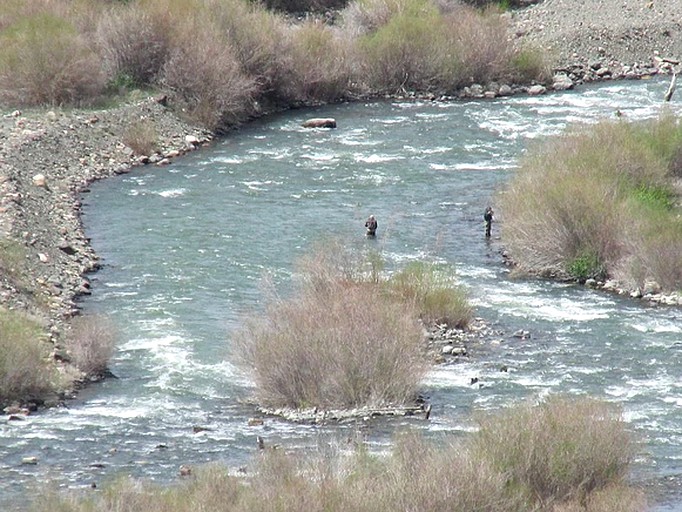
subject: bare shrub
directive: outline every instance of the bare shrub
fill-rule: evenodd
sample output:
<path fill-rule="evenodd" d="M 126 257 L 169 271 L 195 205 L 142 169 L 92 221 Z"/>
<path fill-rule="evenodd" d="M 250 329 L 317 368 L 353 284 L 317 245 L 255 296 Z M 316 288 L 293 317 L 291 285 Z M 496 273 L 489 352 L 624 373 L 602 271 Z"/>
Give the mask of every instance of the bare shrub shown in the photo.
<path fill-rule="evenodd" d="M 634 455 L 634 447 L 624 421 L 620 417 L 617 409 L 608 404 L 588 399 L 571 399 L 560 397 L 553 397 L 538 406 L 520 406 L 482 420 L 479 431 L 474 438 L 475 455 L 490 462 L 498 471 L 509 475 L 511 485 L 527 489 L 528 494 L 540 502 L 583 500 L 592 493 L 623 482 L 629 465 Z"/>
<path fill-rule="evenodd" d="M 75 317 L 69 327 L 67 349 L 72 361 L 78 369 L 87 375 L 99 376 L 105 373 L 115 347 L 116 337 L 116 331 L 111 321 L 102 316 L 87 315 Z"/>
<path fill-rule="evenodd" d="M 426 369 L 421 340 L 421 331 L 416 323 L 414 312 L 405 306 L 387 298 L 376 286 L 338 284 L 322 289 L 306 288 L 290 299 L 276 301 L 267 308 L 264 318 L 251 320 L 236 337 L 234 343 L 237 353 L 253 372 L 258 400 L 265 405 L 297 408 L 316 407 L 327 409 L 372 406 L 401 405 L 414 398 L 417 386 Z"/>
<path fill-rule="evenodd" d="M 257 85 L 257 92 L 261 94 L 268 94 L 285 82 L 285 70 L 281 70 L 280 61 L 287 38 L 286 33 L 289 29 L 283 18 L 257 5 L 239 0 L 231 0 L 227 2 L 220 0 L 212 0 L 206 3 L 206 7 L 212 14 L 212 22 L 216 24 L 217 29 L 229 42 L 233 49 L 234 53 L 245 73 L 254 80 Z"/>
<path fill-rule="evenodd" d="M 171 33 L 169 29 L 168 16 L 160 16 L 147 11 L 136 2 L 111 9 L 106 15 L 101 17 L 97 26 L 97 37 L 103 64 L 110 82 L 123 81 L 137 87 L 143 87 L 153 84 L 163 65 L 169 50 Z"/>
<path fill-rule="evenodd" d="M 139 119 L 131 122 L 122 137 L 122 142 L 127 146 L 132 149 L 135 154 L 139 156 L 149 156 L 155 153 L 159 150 L 159 136 L 155 125 L 150 119 Z"/>
<path fill-rule="evenodd" d="M 0 308 L 0 404 L 9 402 L 13 400 L 23 400 L 39 398 L 52 389 L 55 370 L 53 365 L 49 358 L 48 345 L 45 339 L 43 330 L 36 320 L 24 314 Z"/>
<path fill-rule="evenodd" d="M 209 22 L 198 17 L 179 29 L 174 38 L 172 48 L 160 74 L 160 84 L 168 93 L 171 99 L 184 109 L 190 118 L 212 130 L 235 124 L 243 119 L 251 112 L 253 95 L 256 85 L 254 81 L 243 73 L 238 60 L 232 48 L 216 29 Z"/>
<path fill-rule="evenodd" d="M 351 83 L 352 73 L 349 57 L 349 41 L 337 30 L 319 21 L 311 20 L 291 27 L 285 34 L 284 49 L 279 59 L 279 65 L 283 76 L 278 93 L 288 101 L 301 102 L 327 102 L 340 99 L 348 95 Z"/>
<path fill-rule="evenodd" d="M 0 54 L 0 102 L 14 106 L 61 105 L 65 104 L 76 105 L 92 102 L 100 96 L 104 87 L 104 77 L 100 70 L 99 61 L 89 44 L 76 30 L 69 21 L 46 12 L 20 18 L 0 33 L 0 46 L 3 50 Z"/>

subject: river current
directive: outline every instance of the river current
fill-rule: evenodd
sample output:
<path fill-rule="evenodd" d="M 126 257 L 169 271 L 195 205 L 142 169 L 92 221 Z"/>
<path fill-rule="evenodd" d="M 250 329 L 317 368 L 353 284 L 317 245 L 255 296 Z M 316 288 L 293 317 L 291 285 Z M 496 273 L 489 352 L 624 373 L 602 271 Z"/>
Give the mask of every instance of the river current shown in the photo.
<path fill-rule="evenodd" d="M 420 258 L 453 264 L 479 315 L 501 334 L 472 347 L 465 362 L 434 367 L 422 385 L 433 406 L 430 420 L 381 420 L 362 426 L 363 435 L 378 449 L 388 446 L 395 431 L 408 425 L 431 432 L 467 433 L 475 427 L 471 414 L 557 393 L 588 395 L 618 403 L 642 446 L 632 478 L 652 489 L 654 511 L 682 511 L 682 312 L 562 283 L 512 278 L 502 263 L 496 223 L 491 241 L 484 238 L 482 212 L 516 170 L 518 159 L 533 141 L 557 134 L 573 123 L 593 123 L 619 114 L 634 121 L 659 115 L 667 80 L 644 80 L 633 82 L 608 82 L 550 95 L 448 103 L 381 101 L 291 111 L 249 124 L 207 148 L 178 159 L 168 166 L 136 168 L 129 174 L 94 184 L 84 197 L 84 224 L 104 267 L 92 276 L 93 294 L 80 304 L 87 313 L 106 313 L 119 329 L 119 342 L 110 369 L 118 377 L 90 386 L 64 407 L 33 414 L 24 421 L 0 423 L 0 510 L 13 510 L 45 486 L 88 490 L 127 474 L 164 483 L 176 480 L 180 465 L 219 461 L 235 468 L 247 463 L 256 451 L 256 436 L 293 450 L 355 433 L 358 425 L 308 426 L 267 418 L 262 426 L 247 425 L 255 410 L 245 403 L 252 390 L 250 381 L 233 366 L 229 341 L 246 314 L 262 309 L 264 275 L 286 290 L 296 261 L 315 241 L 333 238 L 354 247 L 379 249 L 392 268 Z M 311 117 L 335 117 L 339 128 L 332 130 L 303 129 L 300 122 Z M 364 219 L 371 213 L 379 219 L 378 237 L 372 240 L 364 238 Z M 22 457 L 37 456 L 37 466 L 21 465 Z M 514 331 L 529 330 L 530 339 L 514 338 Z M 680 113 L 680 100 L 667 106 Z"/>

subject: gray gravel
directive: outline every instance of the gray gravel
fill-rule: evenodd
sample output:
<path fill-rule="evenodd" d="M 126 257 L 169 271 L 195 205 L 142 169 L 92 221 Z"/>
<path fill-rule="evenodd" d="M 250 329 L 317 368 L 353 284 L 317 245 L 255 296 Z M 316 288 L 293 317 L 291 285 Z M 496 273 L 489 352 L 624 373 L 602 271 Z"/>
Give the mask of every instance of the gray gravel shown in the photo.
<path fill-rule="evenodd" d="M 535 5 L 513 12 L 511 17 L 515 42 L 530 45 L 545 50 L 555 68 L 567 68 L 577 64 L 585 65 L 595 61 L 601 61 L 606 65 L 616 69 L 623 66 L 642 67 L 660 66 L 662 60 L 676 62 L 682 60 L 682 0 L 546 0 Z"/>

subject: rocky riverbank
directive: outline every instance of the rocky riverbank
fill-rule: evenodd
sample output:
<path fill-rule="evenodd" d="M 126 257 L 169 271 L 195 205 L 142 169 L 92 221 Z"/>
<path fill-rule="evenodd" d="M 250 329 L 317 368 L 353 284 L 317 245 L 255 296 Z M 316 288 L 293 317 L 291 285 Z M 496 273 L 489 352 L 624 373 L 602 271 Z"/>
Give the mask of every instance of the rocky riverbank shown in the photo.
<path fill-rule="evenodd" d="M 145 98 L 122 106 L 104 110 L 5 112 L 0 118 L 0 237 L 4 258 L 0 255 L 0 304 L 7 308 L 26 312 L 39 321 L 49 334 L 53 354 L 59 361 L 64 361 L 63 344 L 64 328 L 69 319 L 78 313 L 77 297 L 90 293 L 87 274 L 98 267 L 98 260 L 82 228 L 80 198 L 92 181 L 130 171 L 139 165 L 162 165 L 173 158 L 209 142 L 213 136 L 204 130 L 186 123 L 157 99 Z M 123 142 L 129 135 L 131 129 L 141 123 L 152 125 L 158 151 L 150 155 L 139 155 Z"/>

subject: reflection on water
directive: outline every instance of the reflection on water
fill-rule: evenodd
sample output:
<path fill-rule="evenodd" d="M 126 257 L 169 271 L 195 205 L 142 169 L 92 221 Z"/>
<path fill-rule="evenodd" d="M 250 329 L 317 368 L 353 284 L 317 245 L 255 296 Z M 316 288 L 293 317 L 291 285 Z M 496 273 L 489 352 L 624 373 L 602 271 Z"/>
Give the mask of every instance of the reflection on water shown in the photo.
<path fill-rule="evenodd" d="M 262 427 L 247 426 L 254 410 L 242 402 L 251 392 L 251 382 L 234 367 L 229 349 L 231 332 L 238 328 L 244 313 L 262 308 L 260 285 L 265 274 L 285 288 L 295 261 L 314 241 L 334 236 L 352 247 L 381 249 L 391 269 L 415 259 L 446 261 L 455 266 L 478 311 L 499 334 L 470 350 L 472 358 L 460 364 L 433 368 L 423 385 L 433 404 L 431 420 L 380 420 L 362 429 L 374 446 L 387 446 L 394 431 L 408 425 L 434 432 L 463 433 L 472 430 L 471 412 L 498 409 L 519 401 L 555 393 L 588 394 L 621 404 L 626 418 L 645 443 L 636 478 L 660 486 L 666 511 L 682 502 L 680 493 L 682 448 L 680 311 L 648 308 L 636 302 L 565 284 L 511 279 L 500 260 L 498 239 L 484 240 L 482 212 L 515 169 L 517 159 L 531 140 L 560 133 L 568 124 L 612 118 L 617 109 L 630 119 L 650 118 L 659 112 L 666 82 L 606 83 L 555 95 L 450 103 L 416 102 L 377 102 L 331 106 L 311 111 L 294 111 L 255 123 L 206 150 L 189 155 L 166 168 L 150 167 L 97 184 L 85 198 L 85 225 L 105 266 L 93 279 L 94 294 L 82 305 L 88 311 L 106 311 L 120 327 L 121 340 L 111 368 L 118 378 L 90 387 L 66 407 L 31 416 L 25 422 L 0 425 L 0 503 L 17 503 L 27 489 L 48 477 L 64 487 L 85 487 L 124 473 L 172 482 L 180 465 L 220 460 L 234 468 L 254 454 L 256 434 L 291 449 L 314 446 L 321 437 L 352 434 L 356 425 L 313 427 L 267 419 Z M 336 117 L 337 130 L 303 130 L 300 121 L 309 116 Z M 380 221 L 377 239 L 364 238 L 364 221 L 371 212 Z M 515 339 L 511 334 L 519 329 L 529 330 L 531 339 Z M 25 456 L 38 456 L 38 466 L 21 466 Z M 483 385 L 470 386 L 473 376 Z"/>

